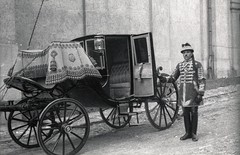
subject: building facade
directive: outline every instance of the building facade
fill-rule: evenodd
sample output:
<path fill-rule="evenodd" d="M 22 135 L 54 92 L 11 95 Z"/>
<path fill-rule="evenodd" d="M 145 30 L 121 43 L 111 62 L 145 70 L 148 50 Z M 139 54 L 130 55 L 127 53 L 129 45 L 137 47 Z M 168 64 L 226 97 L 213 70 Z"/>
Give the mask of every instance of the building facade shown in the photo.
<path fill-rule="evenodd" d="M 171 73 L 177 63 L 183 60 L 182 56 L 180 52 L 181 44 L 187 42 L 191 44 L 195 50 L 195 58 L 203 64 L 205 73 L 207 78 L 211 79 L 240 76 L 239 62 L 240 48 L 240 0 L 148 0 L 124 0 L 120 1 L 108 0 L 70 0 L 66 1 L 52 0 L 0 0 L 0 62 L 1 66 L 0 71 L 1 86 L 3 80 L 7 75 L 7 71 L 13 64 L 18 50 L 33 49 L 44 49 L 53 41 L 68 41 L 81 36 L 86 35 L 99 33 L 110 34 L 134 34 L 148 32 L 152 32 L 153 36 L 156 62 L 157 66 L 162 65 L 165 73 Z"/>

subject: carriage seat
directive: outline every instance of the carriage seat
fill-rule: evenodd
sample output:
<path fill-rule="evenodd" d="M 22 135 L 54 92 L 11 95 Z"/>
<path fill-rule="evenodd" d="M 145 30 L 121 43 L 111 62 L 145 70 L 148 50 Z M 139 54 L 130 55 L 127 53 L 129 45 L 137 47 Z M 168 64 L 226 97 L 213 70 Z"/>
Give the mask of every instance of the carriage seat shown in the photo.
<path fill-rule="evenodd" d="M 110 74 L 110 96 L 113 98 L 117 98 L 128 97 L 130 94 L 130 79 L 131 81 L 130 74 L 129 63 L 127 62 L 125 63 L 120 63 L 112 65 L 112 66 Z"/>

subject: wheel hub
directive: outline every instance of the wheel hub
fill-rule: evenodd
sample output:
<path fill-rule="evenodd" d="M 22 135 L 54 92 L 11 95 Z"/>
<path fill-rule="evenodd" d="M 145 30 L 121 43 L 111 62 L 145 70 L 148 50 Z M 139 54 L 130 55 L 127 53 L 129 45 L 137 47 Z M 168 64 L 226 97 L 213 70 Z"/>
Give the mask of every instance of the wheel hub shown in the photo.
<path fill-rule="evenodd" d="M 72 131 L 72 127 L 70 125 L 66 124 L 62 126 L 63 130 L 67 133 L 70 133 Z"/>
<path fill-rule="evenodd" d="M 33 127 L 37 126 L 37 120 L 30 120 L 28 123 L 29 126 Z"/>
<path fill-rule="evenodd" d="M 163 100 L 161 101 L 165 103 L 169 102 L 169 98 L 165 98 L 165 97 L 160 100 Z"/>

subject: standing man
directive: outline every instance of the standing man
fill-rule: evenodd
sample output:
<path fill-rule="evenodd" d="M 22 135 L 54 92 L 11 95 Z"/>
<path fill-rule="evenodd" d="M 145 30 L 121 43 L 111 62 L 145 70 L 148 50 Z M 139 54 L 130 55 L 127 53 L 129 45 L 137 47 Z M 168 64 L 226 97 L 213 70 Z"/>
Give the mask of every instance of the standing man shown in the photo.
<path fill-rule="evenodd" d="M 205 88 L 205 80 L 203 72 L 203 68 L 201 63 L 197 61 L 195 61 L 194 55 L 194 51 L 190 44 L 186 43 L 187 44 L 182 44 L 182 48 L 181 53 L 183 54 L 184 60 L 183 62 L 178 63 L 173 73 L 168 77 L 164 77 L 160 76 L 161 83 L 162 82 L 174 82 L 179 78 L 180 85 L 179 88 L 179 97 L 178 102 L 183 108 L 184 124 L 186 133 L 179 139 L 181 140 L 185 140 L 192 137 L 192 141 L 198 141 L 197 133 L 198 119 L 198 106 L 203 104 L 202 99 L 203 94 L 204 96 Z"/>

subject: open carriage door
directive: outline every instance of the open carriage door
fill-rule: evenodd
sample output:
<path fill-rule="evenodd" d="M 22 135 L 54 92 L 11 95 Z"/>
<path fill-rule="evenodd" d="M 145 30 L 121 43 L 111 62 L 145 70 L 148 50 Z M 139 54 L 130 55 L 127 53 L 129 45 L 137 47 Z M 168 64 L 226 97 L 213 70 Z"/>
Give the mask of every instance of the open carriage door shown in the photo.
<path fill-rule="evenodd" d="M 154 94 L 154 88 L 153 69 L 153 59 L 152 49 L 153 51 L 152 44 L 152 37 L 150 33 L 144 33 L 146 34 L 134 35 L 133 35 L 131 39 L 132 43 L 133 57 L 133 73 L 134 71 L 133 78 L 133 88 L 134 96 L 137 97 L 144 97 L 153 96 Z"/>

